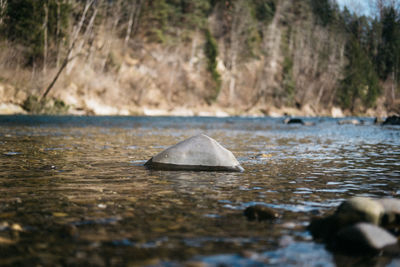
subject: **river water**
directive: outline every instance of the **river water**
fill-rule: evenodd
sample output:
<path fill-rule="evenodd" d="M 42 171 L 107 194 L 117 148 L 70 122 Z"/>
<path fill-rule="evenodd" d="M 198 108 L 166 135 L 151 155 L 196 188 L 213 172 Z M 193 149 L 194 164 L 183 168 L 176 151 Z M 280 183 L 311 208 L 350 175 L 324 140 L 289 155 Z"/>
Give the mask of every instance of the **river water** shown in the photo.
<path fill-rule="evenodd" d="M 373 256 L 355 257 L 329 252 L 322 243 L 314 242 L 306 228 L 312 216 L 330 211 L 347 198 L 355 195 L 373 197 L 400 197 L 400 126 L 374 126 L 371 118 L 364 118 L 364 125 L 338 125 L 335 118 L 304 118 L 305 121 L 315 122 L 315 126 L 285 125 L 282 118 L 194 118 L 160 117 L 84 117 L 62 116 L 0 116 L 0 265 L 49 266 L 202 266 L 338 266 L 346 265 L 395 266 L 400 263 L 400 259 Z M 199 133 L 205 133 L 233 152 L 246 171 L 242 173 L 208 172 L 150 171 L 142 166 L 151 156 L 176 143 Z M 248 221 L 243 214 L 243 209 L 254 204 L 261 204 L 275 209 L 281 216 L 273 221 Z"/>

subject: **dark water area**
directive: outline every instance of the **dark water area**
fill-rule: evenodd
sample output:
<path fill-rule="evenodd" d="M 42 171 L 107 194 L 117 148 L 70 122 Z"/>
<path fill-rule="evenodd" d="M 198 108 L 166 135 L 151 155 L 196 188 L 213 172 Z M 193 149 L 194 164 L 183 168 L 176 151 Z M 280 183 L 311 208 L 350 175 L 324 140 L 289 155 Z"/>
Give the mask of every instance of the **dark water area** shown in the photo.
<path fill-rule="evenodd" d="M 355 257 L 331 252 L 321 243 L 314 242 L 306 228 L 312 216 L 330 211 L 350 196 L 387 197 L 400 198 L 400 127 L 373 125 L 373 119 L 364 118 L 364 125 L 338 125 L 335 118 L 304 118 L 305 121 L 316 122 L 315 126 L 285 125 L 282 118 L 198 118 L 164 117 L 85 117 L 63 116 L 0 116 L 0 266 L 266 266 L 399 266 L 400 258 L 367 255 Z M 245 169 L 243 173 L 164 171 L 149 171 L 142 166 L 151 157 L 169 146 L 199 133 L 205 133 L 233 152 Z M 253 204 L 261 204 L 275 209 L 281 216 L 273 221 L 248 221 L 242 211 Z"/>

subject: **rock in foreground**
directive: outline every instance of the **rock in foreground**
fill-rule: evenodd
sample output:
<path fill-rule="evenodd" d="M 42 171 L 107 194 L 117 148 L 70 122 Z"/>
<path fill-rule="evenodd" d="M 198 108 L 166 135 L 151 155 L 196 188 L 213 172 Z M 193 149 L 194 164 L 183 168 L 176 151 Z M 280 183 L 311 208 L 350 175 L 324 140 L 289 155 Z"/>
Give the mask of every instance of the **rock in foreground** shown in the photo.
<path fill-rule="evenodd" d="M 153 157 L 145 163 L 145 166 L 150 169 L 161 170 L 180 170 L 203 171 L 221 171 L 242 172 L 244 170 L 231 152 L 220 145 L 218 142 L 204 134 L 201 134 L 185 140 L 175 145 L 170 147 Z"/>
<path fill-rule="evenodd" d="M 382 205 L 384 209 L 384 213 L 382 217 L 381 224 L 386 227 L 386 226 L 395 224 L 393 225 L 397 229 L 400 224 L 400 199 L 388 198 L 383 198 L 383 199 L 376 200 Z"/>
<path fill-rule="evenodd" d="M 359 223 L 354 225 L 350 226 L 339 231 L 337 235 L 337 239 L 338 245 L 347 250 L 357 252 L 378 251 L 383 249 L 389 246 L 395 246 L 397 243 L 397 238 L 385 230 L 375 225 L 367 223 Z"/>
<path fill-rule="evenodd" d="M 380 223 L 381 217 L 384 213 L 384 209 L 382 205 L 378 202 L 372 199 L 364 197 L 354 197 L 347 200 L 340 205 L 337 210 L 335 214 L 338 218 L 341 226 L 352 224 L 359 222 L 368 222 L 377 225 Z"/>
<path fill-rule="evenodd" d="M 354 197 L 345 201 L 338 207 L 334 213 L 323 217 L 314 218 L 309 225 L 308 229 L 315 239 L 324 241 L 332 249 L 344 251 L 348 253 L 357 253 L 371 251 L 378 252 L 382 251 L 394 253 L 399 253 L 399 248 L 398 241 L 400 221 L 400 200 L 391 198 L 375 199 L 364 197 Z"/>

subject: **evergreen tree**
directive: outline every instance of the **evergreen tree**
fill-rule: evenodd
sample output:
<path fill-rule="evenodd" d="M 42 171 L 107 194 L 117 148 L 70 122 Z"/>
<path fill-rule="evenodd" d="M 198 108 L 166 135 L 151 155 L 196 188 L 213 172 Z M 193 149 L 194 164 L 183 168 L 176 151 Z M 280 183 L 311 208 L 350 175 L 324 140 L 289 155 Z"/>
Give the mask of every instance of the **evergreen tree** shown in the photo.
<path fill-rule="evenodd" d="M 217 70 L 218 45 L 216 41 L 209 30 L 207 29 L 205 33 L 206 40 L 204 49 L 205 55 L 207 59 L 207 69 L 210 73 L 214 84 L 214 89 L 211 96 L 209 100 L 214 102 L 217 98 L 220 92 L 221 86 L 221 77 Z"/>
<path fill-rule="evenodd" d="M 44 10 L 43 8 L 44 0 L 16 0 L 12 1 L 9 1 L 5 16 L 5 33 L 9 40 L 24 45 L 30 49 L 28 57 L 28 61 L 31 65 L 36 60 L 42 56 L 43 44 L 43 34 L 42 27 L 44 15 Z"/>
<path fill-rule="evenodd" d="M 332 22 L 335 16 L 334 15 L 334 10 L 330 0 L 311 0 L 311 4 L 313 11 L 313 13 L 317 16 L 318 20 L 318 22 L 324 26 L 326 26 Z"/>
<path fill-rule="evenodd" d="M 163 42 L 170 36 L 174 36 L 177 28 L 185 30 L 186 29 L 193 30 L 198 28 L 203 29 L 205 28 L 207 20 L 207 16 L 211 8 L 209 0 L 198 0 L 194 1 L 190 0 L 150 0 L 145 2 L 143 17 L 145 23 L 144 28 L 147 28 L 147 33 L 150 41 Z"/>
<path fill-rule="evenodd" d="M 396 12 L 393 7 L 389 7 L 383 11 L 382 26 L 382 33 L 381 44 L 379 48 L 378 57 L 378 70 L 381 78 L 386 79 L 390 74 L 394 73 L 398 75 L 398 70 L 400 62 L 400 23 L 397 17 Z M 398 79 L 400 77 L 395 77 Z"/>
<path fill-rule="evenodd" d="M 29 48 L 27 55 L 27 61 L 29 65 L 42 60 L 44 45 L 44 32 L 47 31 L 49 41 L 57 41 L 66 36 L 66 29 L 68 25 L 69 10 L 69 5 L 61 0 L 14 0 L 8 2 L 4 15 L 4 26 L 3 30 L 8 40 L 22 45 Z M 48 23 L 44 23 L 46 18 Z"/>
<path fill-rule="evenodd" d="M 375 18 L 371 21 L 369 30 L 367 34 L 367 51 L 369 56 L 373 62 L 376 68 L 377 64 L 378 50 L 380 45 L 381 35 L 382 28 L 379 20 Z"/>
<path fill-rule="evenodd" d="M 203 29 L 205 26 L 207 22 L 207 17 L 209 13 L 211 8 L 210 1 L 208 0 L 198 0 L 194 1 L 190 0 L 181 0 L 181 7 L 184 25 L 190 29 L 193 29 L 198 28 Z"/>
<path fill-rule="evenodd" d="M 254 0 L 249 3 L 252 6 L 253 10 L 253 15 L 258 21 L 263 22 L 269 22 L 273 17 L 275 13 L 276 9 L 276 1 L 274 0 Z"/>
<path fill-rule="evenodd" d="M 379 80 L 372 63 L 365 52 L 361 47 L 359 41 L 353 36 L 346 47 L 346 52 L 348 60 L 348 63 L 344 70 L 344 78 L 341 83 L 338 93 L 339 103 L 343 108 L 348 108 L 352 111 L 354 111 L 357 100 L 360 100 L 362 104 L 368 107 L 372 107 L 374 104 L 380 92 Z"/>

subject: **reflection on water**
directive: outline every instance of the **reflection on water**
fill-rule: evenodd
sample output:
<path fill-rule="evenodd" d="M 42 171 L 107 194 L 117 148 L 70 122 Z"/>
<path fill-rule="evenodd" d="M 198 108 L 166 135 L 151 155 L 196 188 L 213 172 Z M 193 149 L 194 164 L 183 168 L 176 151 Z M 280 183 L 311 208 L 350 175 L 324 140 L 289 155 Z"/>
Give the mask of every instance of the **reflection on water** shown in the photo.
<path fill-rule="evenodd" d="M 282 119 L 260 118 L 199 118 L 59 117 L 0 116 L 0 265 L 129 265 L 133 264 L 171 266 L 189 263 L 236 266 L 248 265 L 255 266 L 269 265 L 280 266 L 328 266 L 348 262 L 372 264 L 395 264 L 400 259 L 356 259 L 330 253 L 320 244 L 314 243 L 305 228 L 311 216 L 333 209 L 343 200 L 354 195 L 377 197 L 387 196 L 400 197 L 400 128 L 375 126 L 370 119 L 365 126 L 346 125 L 338 126 L 335 119 L 307 119 L 316 122 L 316 126 L 284 125 Z M 204 133 L 214 138 L 233 152 L 246 170 L 245 173 L 149 171 L 142 166 L 145 161 L 167 147 L 198 133 Z M 274 222 L 249 222 L 242 214 L 244 209 L 253 203 L 275 208 L 281 216 Z"/>

